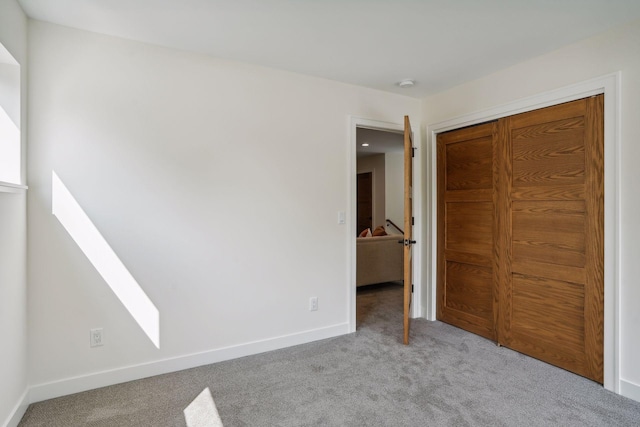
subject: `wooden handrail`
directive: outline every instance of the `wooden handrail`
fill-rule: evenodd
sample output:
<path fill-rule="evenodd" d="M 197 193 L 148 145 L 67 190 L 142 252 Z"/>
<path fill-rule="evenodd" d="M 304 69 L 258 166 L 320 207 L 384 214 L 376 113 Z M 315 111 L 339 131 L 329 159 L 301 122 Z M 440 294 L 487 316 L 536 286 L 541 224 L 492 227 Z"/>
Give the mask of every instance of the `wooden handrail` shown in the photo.
<path fill-rule="evenodd" d="M 390 219 L 386 219 L 387 225 L 391 225 L 397 229 L 402 234 L 404 234 L 404 231 L 400 228 L 392 221 Z"/>

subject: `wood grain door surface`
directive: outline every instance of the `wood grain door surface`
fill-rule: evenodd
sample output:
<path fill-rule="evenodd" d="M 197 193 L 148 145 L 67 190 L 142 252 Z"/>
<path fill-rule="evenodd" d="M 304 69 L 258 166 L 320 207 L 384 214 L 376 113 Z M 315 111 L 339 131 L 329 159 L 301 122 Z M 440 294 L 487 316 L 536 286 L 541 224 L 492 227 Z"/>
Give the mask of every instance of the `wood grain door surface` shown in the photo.
<path fill-rule="evenodd" d="M 497 175 L 494 158 L 496 150 L 495 136 L 497 124 L 493 122 L 445 133 L 438 136 L 438 272 L 438 298 L 437 307 L 438 319 L 496 341 L 495 320 L 497 313 L 497 285 L 494 268 L 494 179 Z"/>
<path fill-rule="evenodd" d="M 368 228 L 372 228 L 373 195 L 373 181 L 371 172 L 357 174 L 357 234 Z"/>
<path fill-rule="evenodd" d="M 506 118 L 494 122 L 443 134 L 438 137 L 438 233 L 438 318 L 496 341 L 500 344 L 597 381 L 603 382 L 603 334 L 604 278 L 603 96 L 600 95 Z"/>
<path fill-rule="evenodd" d="M 412 279 L 412 259 L 413 235 L 412 231 L 413 223 L 412 186 L 413 170 L 413 148 L 411 128 L 409 117 L 405 115 L 404 120 L 404 237 L 404 249 L 403 258 L 404 262 L 403 266 L 404 272 L 403 276 L 404 280 L 403 317 L 403 342 L 405 345 L 409 344 L 410 322 L 410 312 L 413 288 Z"/>

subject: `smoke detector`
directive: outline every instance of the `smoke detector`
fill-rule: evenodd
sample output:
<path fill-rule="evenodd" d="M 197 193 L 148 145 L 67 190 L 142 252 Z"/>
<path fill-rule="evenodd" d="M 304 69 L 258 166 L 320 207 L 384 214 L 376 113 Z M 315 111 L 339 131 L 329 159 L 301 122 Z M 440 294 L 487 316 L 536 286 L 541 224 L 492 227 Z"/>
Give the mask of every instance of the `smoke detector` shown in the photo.
<path fill-rule="evenodd" d="M 410 88 L 414 86 L 415 85 L 415 81 L 410 79 L 404 79 L 398 83 L 398 86 L 402 88 Z"/>

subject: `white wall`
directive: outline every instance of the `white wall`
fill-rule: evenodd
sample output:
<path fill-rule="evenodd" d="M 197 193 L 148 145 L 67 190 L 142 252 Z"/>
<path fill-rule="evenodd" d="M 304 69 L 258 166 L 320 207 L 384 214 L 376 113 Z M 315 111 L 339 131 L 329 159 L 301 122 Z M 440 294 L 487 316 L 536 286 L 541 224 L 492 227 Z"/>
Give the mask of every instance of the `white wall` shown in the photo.
<path fill-rule="evenodd" d="M 377 154 L 368 156 L 357 158 L 357 173 L 363 173 L 372 172 L 372 194 L 373 198 L 372 207 L 372 231 L 378 226 L 385 225 L 385 165 L 385 154 Z"/>
<path fill-rule="evenodd" d="M 404 153 L 400 152 L 385 153 L 385 204 L 386 218 L 390 219 L 399 227 L 403 229 L 404 225 Z M 386 231 L 391 234 L 398 234 L 400 233 L 394 226 L 389 226 Z"/>
<path fill-rule="evenodd" d="M 483 110 L 618 71 L 622 72 L 621 109 L 621 146 L 620 181 L 621 236 L 619 256 L 620 262 L 620 340 L 621 344 L 620 371 L 622 393 L 640 401 L 640 342 L 637 331 L 640 320 L 640 265 L 637 261 L 640 257 L 640 221 L 640 194 L 637 189 L 637 184 L 640 180 L 640 168 L 636 167 L 640 155 L 640 69 L 640 21 L 593 38 L 577 43 L 472 82 L 467 83 L 423 100 L 423 122 L 427 124 L 437 123 L 470 113 Z"/>
<path fill-rule="evenodd" d="M 0 191 L 0 341 L 1 345 L 0 358 L 0 424 L 15 425 L 26 409 L 26 394 L 28 381 L 27 370 L 27 309 L 26 268 L 26 197 L 23 191 L 15 192 Z M 21 65 L 22 75 L 22 94 L 26 97 L 27 47 L 27 19 L 15 0 L 0 1 L 0 42 Z M 16 117 L 16 110 L 9 107 L 12 116 Z M 23 117 L 25 110 L 26 103 L 23 103 Z"/>
<path fill-rule="evenodd" d="M 186 53 L 33 21 L 30 26 L 29 263 L 30 370 L 34 400 L 158 372 L 139 365 L 159 363 L 164 370 L 217 360 L 239 346 L 249 352 L 347 332 L 348 325 L 348 253 L 350 226 L 338 225 L 337 212 L 349 208 L 349 115 L 398 122 L 406 114 L 419 115 L 420 101 L 325 80 Z M 160 312 L 160 349 L 154 347 L 51 212 L 51 170 L 59 176 Z M 104 327 L 105 346 L 89 349 L 89 329 Z M 307 311 L 310 296 L 318 296 L 319 311 Z"/>

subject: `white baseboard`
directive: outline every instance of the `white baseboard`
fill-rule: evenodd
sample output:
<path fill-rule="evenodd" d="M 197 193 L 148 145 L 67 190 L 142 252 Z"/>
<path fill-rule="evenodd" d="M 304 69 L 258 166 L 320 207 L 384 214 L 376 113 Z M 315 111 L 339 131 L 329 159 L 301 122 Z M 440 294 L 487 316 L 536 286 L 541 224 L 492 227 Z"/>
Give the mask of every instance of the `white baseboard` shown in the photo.
<path fill-rule="evenodd" d="M 28 407 L 29 403 L 29 390 L 27 389 L 23 394 L 16 405 L 11 413 L 8 418 L 3 425 L 5 427 L 16 427 L 19 423 L 24 415 Z"/>
<path fill-rule="evenodd" d="M 182 370 L 223 361 L 265 352 L 333 337 L 349 333 L 349 323 L 345 323 L 289 335 L 283 336 L 192 354 L 136 365 L 119 368 L 32 386 L 29 393 L 31 403 L 111 385 Z"/>
<path fill-rule="evenodd" d="M 621 379 L 620 382 L 620 393 L 621 395 L 636 401 L 640 402 L 640 385 L 635 384 Z"/>

